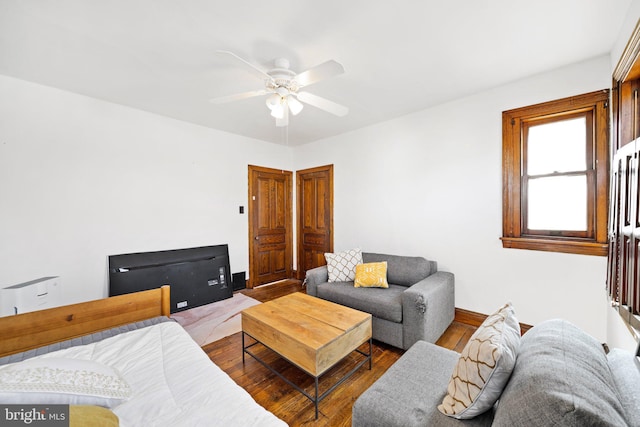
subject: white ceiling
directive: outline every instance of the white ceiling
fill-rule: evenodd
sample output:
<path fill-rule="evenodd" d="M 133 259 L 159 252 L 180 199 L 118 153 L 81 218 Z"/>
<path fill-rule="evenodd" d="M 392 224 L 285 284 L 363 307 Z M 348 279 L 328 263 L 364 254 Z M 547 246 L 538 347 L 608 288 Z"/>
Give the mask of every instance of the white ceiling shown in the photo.
<path fill-rule="evenodd" d="M 213 128 L 271 142 L 298 145 L 387 120 L 550 69 L 609 53 L 616 39 L 631 0 L 439 0 L 320 0 L 271 0 L 0 0 L 0 73 Z M 333 58 L 344 66 L 346 73 L 304 89 L 349 107 L 350 113 L 340 118 L 310 106 L 291 119 L 287 131 L 276 127 L 262 96 L 219 106 L 208 102 L 210 98 L 263 88 L 261 81 L 224 55 L 215 52 L 227 49 L 268 70 L 277 56 L 289 59 L 293 70 L 300 72 Z"/>

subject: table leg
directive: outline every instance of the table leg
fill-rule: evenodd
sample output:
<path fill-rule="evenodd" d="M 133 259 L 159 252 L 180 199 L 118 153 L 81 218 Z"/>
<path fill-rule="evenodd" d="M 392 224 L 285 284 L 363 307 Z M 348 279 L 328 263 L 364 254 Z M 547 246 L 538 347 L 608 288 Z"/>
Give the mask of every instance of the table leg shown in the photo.
<path fill-rule="evenodd" d="M 354 351 L 366 357 L 358 363 L 352 370 L 347 373 L 321 395 L 319 395 L 319 376 L 310 375 L 314 377 L 314 381 L 315 395 L 312 395 L 287 378 L 281 373 L 271 366 L 257 355 L 250 351 L 249 348 L 261 343 L 252 336 L 246 333 L 254 342 L 245 346 L 245 333 L 243 330 L 242 335 L 243 357 L 243 364 L 245 357 L 245 353 L 257 361 L 281 379 L 306 397 L 314 403 L 315 411 L 315 419 L 317 420 L 319 416 L 319 403 L 335 389 L 347 380 L 353 374 L 366 363 L 368 358 L 370 370 L 372 367 L 372 338 L 369 338 L 369 350 L 368 354 L 357 348 Z M 334 364 L 334 366 L 344 359 L 344 358 Z M 265 344 L 261 344 L 268 348 Z"/>
<path fill-rule="evenodd" d="M 315 418 L 317 421 L 318 417 L 318 403 L 319 405 L 318 396 L 318 384 L 319 380 L 317 376 L 315 378 L 315 402 L 314 400 L 315 406 Z"/>

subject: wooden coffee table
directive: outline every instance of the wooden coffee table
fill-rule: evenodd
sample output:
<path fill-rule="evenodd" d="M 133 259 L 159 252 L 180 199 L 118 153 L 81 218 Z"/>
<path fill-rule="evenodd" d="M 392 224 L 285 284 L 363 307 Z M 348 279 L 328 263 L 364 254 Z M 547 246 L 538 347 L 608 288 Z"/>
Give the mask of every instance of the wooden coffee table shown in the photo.
<path fill-rule="evenodd" d="M 315 417 L 318 418 L 318 403 L 368 361 L 371 370 L 372 358 L 372 322 L 370 314 L 359 311 L 298 292 L 248 308 L 241 312 L 242 330 L 243 364 L 247 353 L 312 401 L 315 405 Z M 259 343 L 271 349 L 310 375 L 315 378 L 315 395 L 310 394 L 286 378 L 249 349 Z M 354 351 L 366 356 L 355 367 L 322 395 L 318 396 L 318 381 L 320 376 Z M 357 347 L 369 341 L 369 353 L 361 352 Z M 253 342 L 245 346 L 245 335 L 253 338 Z"/>

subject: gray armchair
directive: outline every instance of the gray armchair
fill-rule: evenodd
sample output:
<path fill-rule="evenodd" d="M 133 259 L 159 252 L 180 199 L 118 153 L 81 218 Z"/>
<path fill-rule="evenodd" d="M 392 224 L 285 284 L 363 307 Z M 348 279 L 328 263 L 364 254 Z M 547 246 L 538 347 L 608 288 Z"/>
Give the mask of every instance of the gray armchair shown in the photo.
<path fill-rule="evenodd" d="M 327 266 L 323 266 L 307 271 L 306 278 L 307 294 L 314 296 L 372 314 L 373 338 L 399 348 L 407 349 L 419 340 L 434 342 L 438 339 L 454 319 L 455 312 L 454 291 L 454 275 L 448 272 L 438 271 L 436 262 L 427 260 L 422 257 L 412 257 L 370 253 L 363 253 L 363 263 L 387 261 L 387 278 L 390 288 L 355 288 L 352 282 L 328 282 Z"/>

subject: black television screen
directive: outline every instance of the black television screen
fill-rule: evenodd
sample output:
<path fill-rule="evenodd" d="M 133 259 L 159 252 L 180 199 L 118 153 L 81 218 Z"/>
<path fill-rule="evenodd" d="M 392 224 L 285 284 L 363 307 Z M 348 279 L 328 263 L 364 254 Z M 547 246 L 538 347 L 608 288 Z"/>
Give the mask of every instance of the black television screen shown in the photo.
<path fill-rule="evenodd" d="M 109 256 L 109 296 L 120 295 L 150 289 L 158 288 L 166 284 L 171 285 L 171 312 L 173 313 L 228 298 L 232 296 L 232 286 L 228 250 L 228 245 L 221 245 L 151 252 L 125 254 Z"/>

